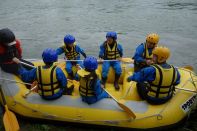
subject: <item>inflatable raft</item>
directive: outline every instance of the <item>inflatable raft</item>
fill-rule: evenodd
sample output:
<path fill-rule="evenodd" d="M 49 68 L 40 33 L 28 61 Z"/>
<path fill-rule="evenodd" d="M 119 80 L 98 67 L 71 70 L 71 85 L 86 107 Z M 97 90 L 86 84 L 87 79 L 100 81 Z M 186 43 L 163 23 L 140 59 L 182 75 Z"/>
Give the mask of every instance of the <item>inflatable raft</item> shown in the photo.
<path fill-rule="evenodd" d="M 59 99 L 50 101 L 44 100 L 35 92 L 33 92 L 27 96 L 27 98 L 22 97 L 29 91 L 23 82 L 16 76 L 3 72 L 0 68 L 0 83 L 9 109 L 18 114 L 25 117 L 34 118 L 44 119 L 69 122 L 89 124 L 110 126 L 127 128 L 138 129 L 144 129 L 163 128 L 176 125 L 177 124 L 187 117 L 190 112 L 196 101 L 196 97 L 197 89 L 196 87 L 197 77 L 193 71 L 183 68 L 179 68 L 181 76 L 181 83 L 177 87 L 174 95 L 172 99 L 166 103 L 161 105 L 150 105 L 145 101 L 140 99 L 137 93 L 136 84 L 135 82 L 126 82 L 127 77 L 133 73 L 133 63 L 123 63 L 122 66 L 123 72 L 120 79 L 119 84 L 121 88 L 119 91 L 115 91 L 113 84 L 114 78 L 114 73 L 113 69 L 110 69 L 108 78 L 106 86 L 106 90 L 116 99 L 118 100 L 118 103 L 111 98 L 103 99 L 95 104 L 89 105 L 83 102 L 82 101 L 79 95 L 79 86 L 75 83 L 74 91 L 71 96 L 69 95 L 64 95 Z M 130 116 L 124 109 L 120 107 L 119 102 L 128 108 L 135 114 L 136 118 Z M 33 62 L 37 65 L 41 65 L 44 63 L 40 60 L 34 60 Z M 65 66 L 65 62 L 59 62 L 57 65 L 63 69 Z M 97 70 L 98 74 L 101 74 L 101 63 Z M 73 84 L 72 81 L 67 84 Z M 66 76 L 68 74 L 65 72 Z"/>

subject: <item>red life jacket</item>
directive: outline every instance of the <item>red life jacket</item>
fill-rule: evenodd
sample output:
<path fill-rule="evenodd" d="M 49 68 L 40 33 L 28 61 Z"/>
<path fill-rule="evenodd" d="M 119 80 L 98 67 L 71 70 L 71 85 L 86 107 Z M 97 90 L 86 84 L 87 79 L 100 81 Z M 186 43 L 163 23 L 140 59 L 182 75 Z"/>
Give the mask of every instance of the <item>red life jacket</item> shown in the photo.
<path fill-rule="evenodd" d="M 21 44 L 19 40 L 17 38 L 14 42 L 7 46 L 2 46 L 4 45 L 0 44 L 0 63 L 3 64 L 11 64 L 15 62 L 12 61 L 13 57 L 21 58 L 22 57 L 22 53 Z"/>

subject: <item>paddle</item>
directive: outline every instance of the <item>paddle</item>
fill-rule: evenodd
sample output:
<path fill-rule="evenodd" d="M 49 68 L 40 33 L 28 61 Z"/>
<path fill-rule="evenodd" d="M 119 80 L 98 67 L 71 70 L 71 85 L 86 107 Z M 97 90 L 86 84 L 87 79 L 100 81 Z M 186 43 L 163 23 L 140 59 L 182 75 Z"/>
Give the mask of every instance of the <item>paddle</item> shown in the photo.
<path fill-rule="evenodd" d="M 116 99 L 116 98 L 109 93 L 104 87 L 103 88 L 102 86 L 103 90 L 105 90 L 112 99 L 125 111 L 128 115 L 134 119 L 136 118 L 136 116 L 132 110 L 131 112 L 131 109 L 127 107 L 127 106 L 122 103 L 121 103 L 117 100 Z"/>
<path fill-rule="evenodd" d="M 118 105 L 130 116 L 128 117 L 131 117 L 135 119 L 136 117 L 136 116 L 133 111 L 130 110 L 132 109 L 130 109 L 125 105 L 121 103 L 112 96 L 106 89 L 102 87 L 108 94 L 110 96 L 111 96 L 112 99 L 115 100 Z M 72 81 L 75 86 L 78 86 L 79 84 L 79 82 L 75 80 L 72 80 L 68 79 L 68 81 Z"/>
<path fill-rule="evenodd" d="M 25 63 L 21 61 L 19 62 L 22 64 L 28 66 L 32 68 L 35 68 L 35 66 Z"/>
<path fill-rule="evenodd" d="M 16 117 L 14 113 L 9 110 L 4 96 L 1 85 L 0 86 L 0 91 L 4 107 L 5 107 L 5 112 L 3 117 L 3 121 L 4 125 L 6 131 L 19 131 L 20 128 Z"/>
<path fill-rule="evenodd" d="M 121 58 L 119 61 L 118 59 L 112 60 L 106 60 L 100 59 L 96 60 L 99 62 L 97 63 L 103 63 L 105 61 L 110 61 L 110 62 L 114 61 L 118 61 L 126 63 L 134 63 L 133 59 L 131 58 Z M 69 61 L 72 62 L 83 61 L 85 60 L 62 60 L 64 61 L 59 61 L 62 62 Z M 26 64 L 26 63 L 25 62 L 25 64 Z"/>
<path fill-rule="evenodd" d="M 118 60 L 106 60 L 100 59 L 96 60 L 99 62 L 97 63 L 103 63 L 105 61 L 112 61 L 110 62 L 114 61 L 118 61 L 126 63 L 134 63 L 133 59 L 129 58 L 121 58 L 120 60 L 116 59 Z"/>
<path fill-rule="evenodd" d="M 77 87 L 79 84 L 79 82 L 75 80 L 67 79 L 69 81 L 72 83 L 73 83 L 74 87 Z"/>
<path fill-rule="evenodd" d="M 177 89 L 190 92 L 195 93 L 197 93 L 197 91 L 192 90 L 188 89 L 175 87 Z"/>
<path fill-rule="evenodd" d="M 34 68 L 35 68 L 35 66 L 28 64 L 19 60 L 18 58 L 14 57 L 12 60 L 17 63 L 20 63 L 29 67 Z"/>
<path fill-rule="evenodd" d="M 36 84 L 35 86 L 31 88 L 28 92 L 21 96 L 24 98 L 27 98 L 28 95 L 38 87 Z"/>
<path fill-rule="evenodd" d="M 187 66 L 183 66 L 183 68 L 188 69 L 192 71 L 195 69 L 190 65 L 185 65 Z"/>
<path fill-rule="evenodd" d="M 112 99 L 116 101 L 119 106 L 130 116 L 128 117 L 132 117 L 134 120 L 136 117 L 136 116 L 133 111 L 132 111 L 125 105 L 119 102 L 106 90 L 105 89 L 102 85 L 100 86 L 107 92 L 109 96 L 111 96 Z M 73 84 L 75 85 L 79 85 L 79 82 L 78 82 L 74 80 L 72 80 Z M 79 66 L 80 70 L 81 69 L 83 68 Z"/>

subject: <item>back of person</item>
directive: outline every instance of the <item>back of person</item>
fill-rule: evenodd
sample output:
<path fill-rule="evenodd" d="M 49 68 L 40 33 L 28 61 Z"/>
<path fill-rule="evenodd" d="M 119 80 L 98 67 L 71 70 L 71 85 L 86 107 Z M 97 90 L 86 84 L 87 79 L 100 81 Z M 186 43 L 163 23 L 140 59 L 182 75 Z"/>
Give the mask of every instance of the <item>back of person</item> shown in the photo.
<path fill-rule="evenodd" d="M 137 84 L 137 88 L 139 96 L 143 99 L 146 99 L 149 103 L 154 104 L 162 104 L 166 102 L 172 98 L 174 90 L 176 85 L 180 83 L 180 75 L 178 70 L 173 66 L 166 63 L 166 61 L 169 57 L 170 56 L 170 52 L 168 48 L 164 47 L 156 47 L 153 51 L 153 62 L 156 64 L 154 64 L 149 67 L 144 68 L 139 71 L 140 72 L 135 72 L 132 76 L 128 77 L 127 81 L 134 81 L 138 82 Z"/>
<path fill-rule="evenodd" d="M 97 60 L 96 58 L 89 56 L 91 57 L 86 57 L 83 64 L 84 64 L 85 69 L 80 70 L 77 72 L 79 76 L 80 82 L 79 92 L 82 98 L 82 102 L 83 101 L 89 104 L 92 104 L 104 98 L 108 98 L 109 97 L 107 93 L 101 88 L 101 84 L 95 71 L 96 70 L 98 65 Z"/>
<path fill-rule="evenodd" d="M 60 68 L 53 64 L 57 59 L 58 58 L 55 50 L 48 48 L 43 51 L 42 56 L 43 60 L 45 64 L 44 66 L 39 66 L 29 71 L 28 71 L 23 68 L 20 69 L 20 74 L 23 81 L 27 82 L 31 82 L 36 80 L 38 83 L 38 92 L 39 94 L 43 99 L 50 100 L 56 99 L 60 97 L 64 94 L 72 95 L 71 94 L 72 92 L 74 87 L 72 87 L 68 89 L 67 86 L 67 81 L 66 77 L 63 72 Z"/>
<path fill-rule="evenodd" d="M 154 69 L 155 67 L 156 73 L 155 80 L 149 83 L 150 84 L 149 91 L 147 95 L 154 98 L 167 98 L 165 99 L 171 98 L 175 89 L 175 85 L 177 78 L 177 73 L 175 69 L 172 65 L 168 65 L 167 63 L 165 64 L 159 65 L 157 64 L 151 65 Z"/>
<path fill-rule="evenodd" d="M 46 98 L 50 98 L 50 96 L 54 96 L 52 97 L 55 98 L 59 96 L 60 97 L 63 92 L 63 90 L 61 90 L 61 88 L 56 76 L 56 70 L 57 66 L 49 66 L 51 67 L 43 66 L 38 66 L 37 69 L 36 73 L 38 85 L 39 89 L 38 92 L 42 97 L 48 99 Z"/>

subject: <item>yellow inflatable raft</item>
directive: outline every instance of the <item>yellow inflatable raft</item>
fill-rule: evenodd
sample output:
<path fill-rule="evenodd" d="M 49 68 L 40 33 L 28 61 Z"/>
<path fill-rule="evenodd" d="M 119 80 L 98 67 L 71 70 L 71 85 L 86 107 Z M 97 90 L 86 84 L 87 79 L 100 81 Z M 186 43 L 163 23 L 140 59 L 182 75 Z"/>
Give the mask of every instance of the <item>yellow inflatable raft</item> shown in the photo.
<path fill-rule="evenodd" d="M 76 83 L 72 96 L 65 95 L 60 98 L 56 100 L 48 101 L 42 99 L 37 93 L 33 92 L 25 98 L 22 96 L 29 91 L 26 87 L 24 83 L 16 76 L 4 72 L 0 69 L 0 83 L 9 109 L 18 114 L 25 117 L 44 119 L 69 122 L 90 124 L 129 128 L 136 129 L 142 129 L 163 128 L 175 125 L 187 117 L 196 101 L 196 97 L 197 89 L 196 87 L 197 77 L 193 72 L 187 69 L 183 68 L 179 68 L 181 76 L 181 83 L 177 87 L 174 97 L 168 102 L 164 104 L 160 105 L 150 105 L 145 101 L 140 99 L 137 93 L 136 86 L 136 82 L 127 82 L 126 78 L 133 73 L 133 63 L 123 63 L 122 66 L 123 72 L 121 76 L 120 83 L 121 90 L 116 92 L 113 86 L 114 77 L 114 73 L 113 69 L 110 69 L 108 78 L 106 86 L 106 90 L 119 101 L 117 102 L 110 98 L 103 99 L 95 104 L 89 105 L 81 101 L 78 90 L 78 86 Z M 120 103 L 128 108 L 135 114 L 136 118 L 130 116 L 118 103 Z M 33 61 L 37 66 L 43 64 L 42 61 L 37 60 Z M 58 65 L 59 67 L 64 68 L 66 63 L 60 62 Z M 98 69 L 98 73 L 101 74 L 101 63 Z M 68 74 L 65 72 L 66 76 Z"/>

